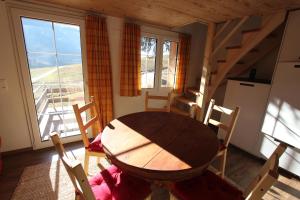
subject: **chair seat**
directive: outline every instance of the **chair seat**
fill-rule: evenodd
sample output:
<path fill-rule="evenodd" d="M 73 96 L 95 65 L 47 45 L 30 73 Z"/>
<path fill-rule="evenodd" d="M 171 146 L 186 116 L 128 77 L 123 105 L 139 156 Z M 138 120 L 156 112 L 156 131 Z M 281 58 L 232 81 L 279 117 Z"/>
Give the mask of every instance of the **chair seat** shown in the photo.
<path fill-rule="evenodd" d="M 101 141 L 101 133 L 99 133 L 96 138 L 92 141 L 86 149 L 90 151 L 99 152 L 104 152 L 103 147 Z"/>
<path fill-rule="evenodd" d="M 145 181 L 131 176 L 123 172 L 115 166 L 111 166 L 111 167 L 105 170 L 100 172 L 100 173 L 89 180 L 93 192 L 95 196 L 96 200 L 140 200 L 144 199 L 149 195 L 151 191 L 149 183 Z"/>
<path fill-rule="evenodd" d="M 203 174 L 199 176 L 189 180 L 176 183 L 173 185 L 172 192 L 177 198 L 184 200 L 197 200 L 201 199 L 206 200 L 220 200 L 218 199 L 227 200 L 239 200 L 244 199 L 242 192 L 228 183 L 228 182 L 216 175 L 212 172 L 206 170 Z"/>

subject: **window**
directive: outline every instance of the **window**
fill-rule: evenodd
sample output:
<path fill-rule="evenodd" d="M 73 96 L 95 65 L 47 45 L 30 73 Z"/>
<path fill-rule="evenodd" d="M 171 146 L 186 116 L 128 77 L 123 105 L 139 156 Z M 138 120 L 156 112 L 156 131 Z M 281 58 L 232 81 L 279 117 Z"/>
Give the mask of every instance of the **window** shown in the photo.
<path fill-rule="evenodd" d="M 160 36 L 147 36 L 149 35 L 141 37 L 141 87 L 151 89 L 149 88 L 154 88 L 158 86 L 163 88 L 172 87 L 174 86 L 175 80 L 177 61 L 177 56 L 178 42 L 171 40 L 166 40 Z"/>
<path fill-rule="evenodd" d="M 169 41 L 164 41 L 163 46 L 163 57 L 161 76 L 161 87 L 173 87 L 175 82 L 176 69 L 177 63 L 177 54 L 178 44 L 177 42 Z"/>
<path fill-rule="evenodd" d="M 144 37 L 142 37 L 141 42 L 141 82 L 142 88 L 154 88 L 155 75 L 156 63 L 156 48 L 157 42 L 156 38 Z"/>

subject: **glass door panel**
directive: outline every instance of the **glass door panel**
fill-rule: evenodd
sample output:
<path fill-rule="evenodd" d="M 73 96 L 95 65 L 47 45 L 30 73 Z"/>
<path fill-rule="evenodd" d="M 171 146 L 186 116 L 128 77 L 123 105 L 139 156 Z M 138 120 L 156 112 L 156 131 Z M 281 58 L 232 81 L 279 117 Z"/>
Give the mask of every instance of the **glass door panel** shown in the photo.
<path fill-rule="evenodd" d="M 154 88 L 155 76 L 156 57 L 156 53 L 157 39 L 155 38 L 146 37 L 142 37 L 141 40 L 141 87 L 144 88 Z"/>
<path fill-rule="evenodd" d="M 72 104 L 78 103 L 84 105 L 84 88 L 81 51 L 80 28 L 79 26 L 37 19 L 23 17 L 21 18 L 27 58 L 31 81 L 33 94 L 35 102 L 35 106 L 40 133 L 41 141 L 45 141 L 49 139 L 49 133 L 53 131 L 60 132 L 61 137 L 65 137 L 79 134 L 77 123 L 72 108 Z"/>
<path fill-rule="evenodd" d="M 164 41 L 163 46 L 163 58 L 162 64 L 163 64 L 162 68 L 161 77 L 161 87 L 174 87 L 176 71 L 177 61 L 178 42 L 170 41 Z"/>

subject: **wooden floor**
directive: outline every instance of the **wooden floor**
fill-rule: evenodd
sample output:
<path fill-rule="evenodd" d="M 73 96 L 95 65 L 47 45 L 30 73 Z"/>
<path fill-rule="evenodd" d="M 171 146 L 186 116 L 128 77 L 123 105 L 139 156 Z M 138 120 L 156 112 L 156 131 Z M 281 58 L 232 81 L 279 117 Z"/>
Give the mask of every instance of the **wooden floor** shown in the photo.
<path fill-rule="evenodd" d="M 25 152 L 14 155 L 7 156 L 3 157 L 4 167 L 2 175 L 0 175 L 0 199 L 3 200 L 10 199 L 21 175 L 24 168 L 28 166 L 50 161 L 56 153 L 51 147 L 50 149 L 35 151 Z M 248 184 L 255 176 L 257 172 L 263 164 L 263 161 L 259 160 L 252 156 L 234 147 L 230 147 L 226 169 L 226 176 L 234 182 L 238 184 L 241 188 L 245 188 Z M 281 175 L 278 181 L 265 197 L 264 199 L 300 199 L 300 179 L 285 172 L 281 170 Z M 72 150 L 80 148 L 83 150 L 82 144 L 81 142 L 67 145 L 65 150 Z M 166 193 L 162 191 L 155 195 L 161 197 L 157 199 L 168 199 Z"/>

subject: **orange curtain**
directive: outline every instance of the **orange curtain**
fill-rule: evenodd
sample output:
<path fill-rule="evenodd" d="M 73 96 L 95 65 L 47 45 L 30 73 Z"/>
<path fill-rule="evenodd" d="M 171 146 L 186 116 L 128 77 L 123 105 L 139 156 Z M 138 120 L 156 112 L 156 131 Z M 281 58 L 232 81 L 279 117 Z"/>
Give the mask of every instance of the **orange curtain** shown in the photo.
<path fill-rule="evenodd" d="M 184 90 L 187 78 L 187 74 L 189 63 L 190 56 L 191 36 L 189 35 L 183 34 L 179 34 L 179 46 L 178 59 L 178 63 L 176 71 L 176 78 L 175 91 L 180 94 L 184 92 Z"/>
<path fill-rule="evenodd" d="M 122 51 L 120 77 L 120 96 L 136 96 L 141 95 L 141 31 L 139 25 L 129 23 L 125 23 L 123 33 Z"/>
<path fill-rule="evenodd" d="M 100 119 L 99 127 L 94 127 L 93 131 L 93 135 L 96 136 L 113 118 L 113 105 L 112 82 L 112 73 L 110 57 L 108 36 L 107 29 L 106 19 L 98 16 L 91 15 L 86 17 L 86 45 L 87 51 L 88 79 L 88 83 L 89 95 L 94 97 L 97 107 Z"/>

